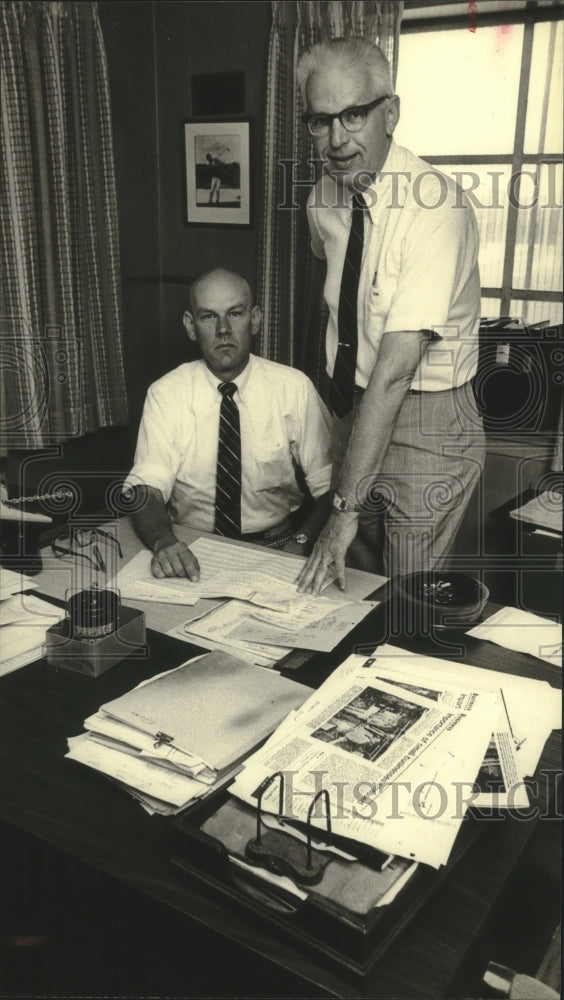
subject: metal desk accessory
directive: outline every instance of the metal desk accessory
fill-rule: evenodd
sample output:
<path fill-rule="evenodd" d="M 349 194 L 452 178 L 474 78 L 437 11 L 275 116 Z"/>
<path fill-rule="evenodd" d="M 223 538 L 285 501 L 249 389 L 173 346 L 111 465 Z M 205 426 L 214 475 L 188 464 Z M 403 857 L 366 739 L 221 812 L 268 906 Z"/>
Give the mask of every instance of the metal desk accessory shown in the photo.
<path fill-rule="evenodd" d="M 56 559 L 65 559 L 70 556 L 80 571 L 79 580 L 90 584 L 77 590 L 67 599 L 67 618 L 47 630 L 47 660 L 54 666 L 95 677 L 101 674 L 145 645 L 145 622 L 143 613 L 135 609 L 121 607 L 118 592 L 99 585 L 98 574 L 106 578 L 109 572 L 108 559 L 123 558 L 120 542 L 112 533 L 80 522 L 71 524 L 50 546 Z"/>
<path fill-rule="evenodd" d="M 118 594 L 114 591 L 99 589 L 95 584 L 88 589 L 79 591 L 71 596 L 67 603 L 67 617 L 47 630 L 47 660 L 51 665 L 97 678 L 115 664 L 128 657 L 146 644 L 144 613 L 135 609 L 121 607 Z"/>
<path fill-rule="evenodd" d="M 469 575 L 459 572 L 437 570 L 419 572 L 397 577 L 395 581 L 395 590 L 403 606 L 405 621 L 415 625 L 423 635 L 428 633 L 430 627 L 439 630 L 454 628 L 465 628 L 478 623 L 489 596 L 488 588 L 479 580 Z"/>
<path fill-rule="evenodd" d="M 330 803 L 329 792 L 321 789 L 313 798 L 307 813 L 306 830 L 307 841 L 305 845 L 290 834 L 280 830 L 270 829 L 262 831 L 262 801 L 264 793 L 279 778 L 279 800 L 277 820 L 281 826 L 284 822 L 283 814 L 284 792 L 284 774 L 279 771 L 272 774 L 261 783 L 258 790 L 256 837 L 247 843 L 246 854 L 249 860 L 279 876 L 286 876 L 304 885 L 314 885 L 321 881 L 325 869 L 331 857 L 319 853 L 312 847 L 312 828 L 311 821 L 314 809 L 319 800 L 324 800 L 327 832 L 331 834 Z"/>

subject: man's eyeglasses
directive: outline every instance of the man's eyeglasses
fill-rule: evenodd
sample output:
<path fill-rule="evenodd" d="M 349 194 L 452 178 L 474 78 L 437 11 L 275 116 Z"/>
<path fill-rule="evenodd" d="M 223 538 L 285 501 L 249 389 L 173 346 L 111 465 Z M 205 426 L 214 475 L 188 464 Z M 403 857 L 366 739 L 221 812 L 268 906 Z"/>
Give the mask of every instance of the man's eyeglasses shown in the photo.
<path fill-rule="evenodd" d="M 358 132 L 364 127 L 369 112 L 392 95 L 384 95 L 367 104 L 359 105 L 347 108 L 335 114 L 316 112 L 307 112 L 302 115 L 302 122 L 306 124 L 312 136 L 317 137 L 329 134 L 334 120 L 338 119 L 343 128 L 349 132 Z"/>
<path fill-rule="evenodd" d="M 106 565 L 100 549 L 102 542 L 111 544 L 116 548 L 120 558 L 123 558 L 122 548 L 118 540 L 111 534 L 100 529 L 72 528 L 50 544 L 56 559 L 69 555 L 87 560 L 97 571 L 106 572 Z M 90 554 L 80 550 L 91 546 Z"/>

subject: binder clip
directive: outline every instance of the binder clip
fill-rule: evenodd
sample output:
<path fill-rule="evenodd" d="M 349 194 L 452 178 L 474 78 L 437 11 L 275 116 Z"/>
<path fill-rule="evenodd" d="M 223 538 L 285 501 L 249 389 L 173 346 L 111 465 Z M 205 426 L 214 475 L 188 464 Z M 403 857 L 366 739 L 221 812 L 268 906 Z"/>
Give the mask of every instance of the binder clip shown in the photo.
<path fill-rule="evenodd" d="M 307 812 L 306 832 L 307 840 L 305 845 L 290 834 L 280 830 L 262 829 L 262 799 L 264 794 L 276 778 L 280 778 L 278 813 L 277 817 L 279 824 L 283 825 L 284 777 L 283 772 L 275 772 L 261 783 L 258 790 L 256 838 L 249 841 L 246 846 L 246 854 L 249 860 L 276 875 L 289 877 L 295 881 L 307 885 L 314 885 L 321 881 L 325 869 L 330 861 L 330 857 L 324 857 L 313 848 L 311 819 L 317 802 L 321 799 L 325 802 L 325 815 L 328 833 L 331 834 L 330 803 L 328 790 L 320 790 L 314 797 Z"/>

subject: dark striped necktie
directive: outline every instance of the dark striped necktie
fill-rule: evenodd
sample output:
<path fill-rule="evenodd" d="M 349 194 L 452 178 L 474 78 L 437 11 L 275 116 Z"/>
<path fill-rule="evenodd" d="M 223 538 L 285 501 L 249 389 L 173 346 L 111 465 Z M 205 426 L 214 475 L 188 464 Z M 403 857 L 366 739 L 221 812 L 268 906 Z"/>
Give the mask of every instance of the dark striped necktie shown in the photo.
<path fill-rule="evenodd" d="M 360 195 L 355 194 L 352 201 L 352 215 L 351 224 L 343 268 L 338 313 L 338 346 L 331 384 L 330 404 L 333 411 L 339 418 L 345 416 L 352 408 L 353 404 L 356 368 L 358 341 L 357 303 L 364 237 L 364 210 L 368 207 Z"/>
<path fill-rule="evenodd" d="M 222 396 L 220 409 L 218 455 L 217 460 L 214 532 L 227 537 L 239 537 L 241 533 L 241 452 L 240 423 L 238 408 L 233 396 L 238 387 L 233 381 L 219 384 L 218 389 Z"/>

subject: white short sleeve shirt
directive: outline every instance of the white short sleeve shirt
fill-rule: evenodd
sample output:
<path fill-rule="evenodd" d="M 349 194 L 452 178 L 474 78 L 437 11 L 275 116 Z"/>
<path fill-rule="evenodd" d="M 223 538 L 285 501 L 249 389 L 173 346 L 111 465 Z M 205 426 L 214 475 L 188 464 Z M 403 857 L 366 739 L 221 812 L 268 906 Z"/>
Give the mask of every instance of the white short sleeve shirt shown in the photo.
<path fill-rule="evenodd" d="M 358 343 L 356 384 L 366 387 L 377 358 L 382 335 L 404 330 L 433 330 L 439 337 L 431 342 L 414 377 L 412 388 L 435 392 L 464 384 L 476 373 L 480 303 L 480 283 L 478 267 L 478 232 L 474 213 L 461 189 L 449 178 L 393 142 L 383 169 L 364 195 L 368 209 L 364 218 L 365 236 L 358 297 Z M 350 195 L 325 174 L 317 183 L 308 200 L 308 216 L 313 254 L 327 261 L 325 295 L 330 315 L 326 339 L 328 375 L 333 373 L 338 340 L 338 308 L 342 272 L 351 220 Z"/>
<path fill-rule="evenodd" d="M 251 355 L 248 364 L 236 381 L 238 387 L 234 397 L 240 413 L 242 458 L 242 492 L 241 515 L 243 533 L 263 531 L 279 524 L 302 503 L 303 497 L 297 484 L 292 454 L 302 467 L 309 488 L 314 498 L 323 495 L 329 488 L 331 472 L 331 418 L 310 380 L 300 371 Z M 158 380 L 148 390 L 140 427 L 133 469 L 127 479 L 127 485 L 144 484 L 160 490 L 174 522 L 206 531 L 213 531 L 215 511 L 215 490 L 221 396 L 218 390 L 219 381 L 201 360 L 181 365 Z"/>

